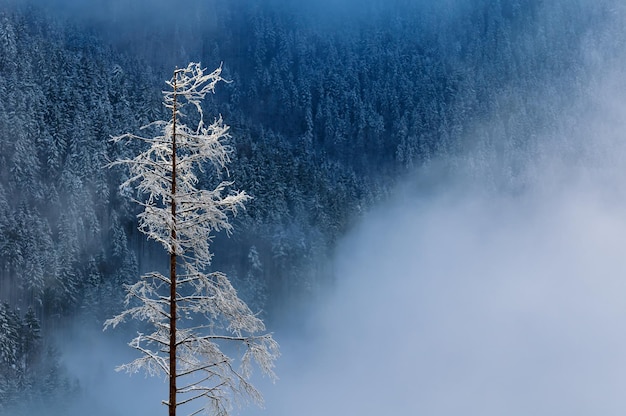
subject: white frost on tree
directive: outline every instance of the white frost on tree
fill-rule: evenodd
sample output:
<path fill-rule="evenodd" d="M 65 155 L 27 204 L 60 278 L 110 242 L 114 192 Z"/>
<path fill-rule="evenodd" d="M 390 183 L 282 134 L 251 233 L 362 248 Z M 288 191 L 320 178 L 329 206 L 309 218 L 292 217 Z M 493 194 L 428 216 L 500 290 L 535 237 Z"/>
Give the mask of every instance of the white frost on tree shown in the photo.
<path fill-rule="evenodd" d="M 270 334 L 266 334 L 264 324 L 239 297 L 224 273 L 207 271 L 212 255 L 210 248 L 212 233 L 222 230 L 230 234 L 229 214 L 235 215 L 249 198 L 245 192 L 231 191 L 232 182 L 223 181 L 212 190 L 197 189 L 197 172 L 209 166 L 215 169 L 218 178 L 225 172 L 231 150 L 223 141 L 228 138 L 228 127 L 219 118 L 209 125 L 204 124 L 201 103 L 207 93 L 213 93 L 216 83 L 221 80 L 221 67 L 209 74 L 198 64 L 192 62 L 186 69 L 177 69 L 168 84 L 170 89 L 164 92 L 164 105 L 172 111 L 171 119 L 150 124 L 144 128 L 154 128 L 160 133 L 153 138 L 127 134 L 113 138 L 114 142 L 141 141 L 149 148 L 133 158 L 117 160 L 110 165 L 126 165 L 131 175 L 119 188 L 135 187 L 142 198 L 135 201 L 144 208 L 139 215 L 139 230 L 162 245 L 170 255 L 170 276 L 155 272 L 147 273 L 137 283 L 127 286 L 126 310 L 105 322 L 105 328 L 114 327 L 129 318 L 146 321 L 154 328 L 154 332 L 139 334 L 128 344 L 142 353 L 139 358 L 118 368 L 133 373 L 144 369 L 149 375 L 165 375 L 169 381 L 169 399 L 163 403 L 169 406 L 169 415 L 174 416 L 178 407 L 203 399 L 204 403 L 189 412 L 193 415 L 203 412 L 228 415 L 234 403 L 246 402 L 251 399 L 261 405 L 262 397 L 249 380 L 254 361 L 265 374 L 275 379 L 273 368 L 279 347 Z M 187 108 L 196 114 L 197 126 L 193 129 L 184 123 Z M 237 346 L 242 354 L 236 361 L 222 351 L 235 351 Z"/>

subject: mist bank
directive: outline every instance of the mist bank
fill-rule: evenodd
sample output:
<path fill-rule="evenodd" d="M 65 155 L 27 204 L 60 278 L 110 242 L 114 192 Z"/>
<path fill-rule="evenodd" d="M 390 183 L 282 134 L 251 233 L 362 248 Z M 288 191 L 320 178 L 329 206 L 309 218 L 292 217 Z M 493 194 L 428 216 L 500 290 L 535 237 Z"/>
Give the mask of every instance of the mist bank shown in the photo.
<path fill-rule="evenodd" d="M 510 139 L 498 118 L 480 120 L 464 139 L 465 152 L 434 160 L 407 175 L 390 200 L 377 206 L 342 240 L 335 254 L 337 285 L 313 312 L 306 334 L 288 341 L 277 387 L 267 386 L 267 414 L 282 415 L 352 414 L 507 415 L 599 414 L 620 415 L 626 411 L 626 400 L 621 392 L 626 366 L 626 337 L 620 329 L 626 317 L 626 261 L 622 252 L 626 244 L 626 96 L 623 52 L 608 38 L 605 43 L 596 40 L 580 44 L 588 76 L 581 80 L 574 100 L 554 108 L 556 123 L 537 131 L 523 145 Z M 512 107 L 506 113 L 513 124 L 524 117 Z M 522 100 L 538 92 L 518 90 Z M 487 146 L 497 136 L 499 145 Z M 544 90 L 546 103 L 553 98 Z"/>
<path fill-rule="evenodd" d="M 619 329 L 626 315 L 623 249 L 625 238 L 624 198 L 608 201 L 593 188 L 583 187 L 551 192 L 543 201 L 527 195 L 515 198 L 450 196 L 383 209 L 382 217 L 368 218 L 368 224 L 349 238 L 339 252 L 338 272 L 345 278 L 329 304 L 319 312 L 321 324 L 309 347 L 312 352 L 304 369 L 300 360 L 293 364 L 293 373 L 283 372 L 284 388 L 274 399 L 284 414 L 353 413 L 374 415 L 389 411 L 436 415 L 477 414 L 482 415 L 580 413 L 622 414 L 626 407 L 620 388 L 624 381 L 626 339 Z"/>
<path fill-rule="evenodd" d="M 409 413 L 435 415 L 483 415 L 624 414 L 626 402 L 620 388 L 626 381 L 626 337 L 620 329 L 626 317 L 626 262 L 622 251 L 626 244 L 626 198 L 623 142 L 599 141 L 604 156 L 583 162 L 564 159 L 559 154 L 544 158 L 541 178 L 511 192 L 493 189 L 487 176 L 482 184 L 459 175 L 437 184 L 427 197 L 403 189 L 403 195 L 375 209 L 342 243 L 336 254 L 339 283 L 328 299 L 318 304 L 308 336 L 296 341 L 297 351 L 286 349 L 279 385 L 266 387 L 268 401 L 267 414 L 286 415 Z M 605 127 L 596 125 L 600 135 Z"/>

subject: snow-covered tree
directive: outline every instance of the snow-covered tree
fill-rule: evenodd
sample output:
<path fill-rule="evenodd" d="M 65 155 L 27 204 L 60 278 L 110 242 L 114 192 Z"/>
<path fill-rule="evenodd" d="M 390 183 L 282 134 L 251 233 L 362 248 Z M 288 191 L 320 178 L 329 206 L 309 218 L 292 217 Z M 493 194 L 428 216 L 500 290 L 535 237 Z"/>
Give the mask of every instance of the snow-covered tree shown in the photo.
<path fill-rule="evenodd" d="M 133 158 L 117 160 L 111 164 L 129 167 L 130 177 L 119 188 L 126 193 L 135 186 L 139 196 L 136 201 L 144 209 L 139 215 L 139 229 L 150 238 L 162 244 L 170 258 L 169 277 L 156 271 L 143 275 L 137 283 L 127 286 L 126 310 L 105 322 L 105 328 L 115 326 L 129 318 L 147 321 L 155 330 L 149 334 L 140 333 L 128 344 L 142 353 L 139 358 L 118 368 L 132 373 L 142 369 L 151 375 L 165 375 L 169 381 L 169 399 L 163 402 L 168 406 L 170 416 L 176 415 L 177 408 L 204 398 L 203 403 L 189 411 L 191 415 L 213 412 L 220 415 L 229 415 L 233 403 L 251 400 L 261 404 L 262 397 L 249 380 L 254 362 L 266 374 L 274 379 L 273 366 L 278 354 L 278 346 L 261 321 L 239 297 L 225 274 L 207 271 L 213 258 L 210 249 L 213 232 L 232 230 L 228 215 L 235 215 L 249 198 L 247 193 L 231 190 L 232 182 L 222 180 L 232 151 L 223 141 L 229 137 L 228 128 L 219 117 L 210 125 L 204 125 L 201 102 L 207 93 L 213 93 L 216 83 L 221 80 L 221 67 L 208 74 L 198 63 L 190 63 L 187 68 L 175 70 L 164 94 L 164 104 L 171 112 L 171 119 L 150 124 L 158 133 L 152 137 L 125 134 L 114 138 L 115 143 L 138 140 L 146 144 L 147 149 Z M 213 190 L 198 189 L 197 171 L 213 167 L 218 184 Z M 237 346 L 243 349 L 242 355 L 235 359 L 223 351 L 235 351 Z M 195 128 L 183 123 L 188 116 Z M 192 115 L 184 112 L 188 108 Z"/>

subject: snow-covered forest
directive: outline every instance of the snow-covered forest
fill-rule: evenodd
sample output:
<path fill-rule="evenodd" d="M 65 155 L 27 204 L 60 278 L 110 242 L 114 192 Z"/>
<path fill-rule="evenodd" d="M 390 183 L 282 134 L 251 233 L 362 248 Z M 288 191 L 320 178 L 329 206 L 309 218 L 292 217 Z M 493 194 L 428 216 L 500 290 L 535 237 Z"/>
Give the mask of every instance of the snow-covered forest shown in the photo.
<path fill-rule="evenodd" d="M 133 284 L 141 273 L 167 267 L 167 258 L 137 230 L 137 208 L 118 189 L 128 173 L 119 167 L 105 168 L 110 161 L 136 156 L 139 145 L 114 143 L 110 138 L 168 116 L 161 93 L 173 69 L 194 61 L 213 69 L 222 65 L 225 80 L 204 102 L 206 115 L 221 116 L 231 128 L 232 163 L 227 167 L 232 181 L 253 198 L 233 221 L 233 236 L 218 234 L 212 244 L 214 268 L 227 274 L 242 299 L 274 329 L 294 326 L 343 283 L 337 256 L 339 244 L 374 210 L 403 193 L 429 195 L 442 177 L 474 178 L 486 189 L 517 196 L 535 182 L 550 182 L 547 172 L 536 167 L 548 153 L 559 153 L 562 163 L 585 164 L 599 155 L 615 156 L 595 138 L 585 115 L 613 111 L 610 120 L 619 119 L 621 104 L 614 96 L 613 108 L 599 98 L 597 90 L 613 92 L 625 89 L 626 7 L 617 0 L 386 0 L 301 2 L 294 0 L 189 0 L 184 7 L 164 1 L 94 1 L 87 5 L 69 0 L 0 0 L 0 414 L 16 414 L 27 406 L 69 408 L 82 393 L 80 381 L 66 368 L 61 334 L 77 325 L 100 330 L 104 321 L 123 310 L 124 284 Z M 210 186 L 212 179 L 208 173 L 199 183 Z"/>

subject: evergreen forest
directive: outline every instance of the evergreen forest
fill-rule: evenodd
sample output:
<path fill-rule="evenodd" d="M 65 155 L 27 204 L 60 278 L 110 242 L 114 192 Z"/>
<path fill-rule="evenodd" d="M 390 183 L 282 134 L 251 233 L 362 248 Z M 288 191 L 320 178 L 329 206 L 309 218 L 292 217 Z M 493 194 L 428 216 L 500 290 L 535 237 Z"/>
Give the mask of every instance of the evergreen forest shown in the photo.
<path fill-rule="evenodd" d="M 333 258 L 338 242 L 376 205 L 394 195 L 402 182 L 427 183 L 428 172 L 445 175 L 470 151 L 477 171 L 494 162 L 503 167 L 490 177 L 489 186 L 513 193 L 524 187 L 525 161 L 541 157 L 542 139 L 554 132 L 577 132 L 580 97 L 587 95 L 599 68 L 619 62 L 624 53 L 626 8 L 617 1 L 553 0 L 387 0 L 298 2 L 294 0 L 191 0 L 186 2 L 101 0 L 86 5 L 68 0 L 0 0 L 0 414 L 16 414 L 24 403 L 43 407 L 81 392 L 81 386 L 64 366 L 55 336 L 74 323 L 96 328 L 123 308 L 124 285 L 134 282 L 141 272 L 168 267 L 161 249 L 137 231 L 137 208 L 127 197 L 132 190 L 118 188 L 127 178 L 124 169 L 105 167 L 111 161 L 139 153 L 138 145 L 114 143 L 109 138 L 168 117 L 161 93 L 174 68 L 198 61 L 211 70 L 222 65 L 225 80 L 204 103 L 206 116 L 221 117 L 231 129 L 232 162 L 228 167 L 229 179 L 253 198 L 233 220 L 233 236 L 218 234 L 212 244 L 214 269 L 224 271 L 247 304 L 272 326 L 298 318 L 298 311 L 316 302 L 342 278 L 334 273 Z M 207 174 L 199 182 L 210 186 L 220 179 Z"/>

